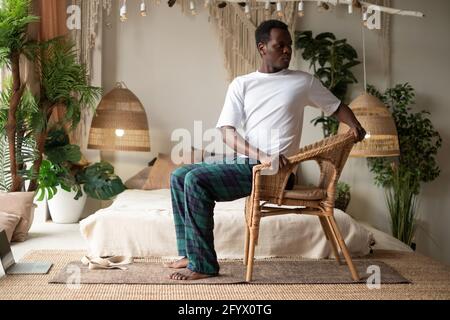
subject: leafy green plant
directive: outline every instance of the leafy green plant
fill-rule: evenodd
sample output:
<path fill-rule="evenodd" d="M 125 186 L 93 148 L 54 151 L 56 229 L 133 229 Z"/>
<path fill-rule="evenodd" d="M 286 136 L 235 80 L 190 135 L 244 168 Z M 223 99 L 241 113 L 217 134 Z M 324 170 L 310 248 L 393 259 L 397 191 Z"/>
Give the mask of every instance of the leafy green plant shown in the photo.
<path fill-rule="evenodd" d="M 23 184 L 23 180 L 18 171 L 23 169 L 23 160 L 21 146 L 27 146 L 25 134 L 30 131 L 25 129 L 18 123 L 21 119 L 18 113 L 19 106 L 23 103 L 22 99 L 25 91 L 25 83 L 21 82 L 20 59 L 24 56 L 32 60 L 32 51 L 33 43 L 28 38 L 27 29 L 30 24 L 39 20 L 39 18 L 29 13 L 30 10 L 31 0 L 3 0 L 0 9 L 0 67 L 6 67 L 11 70 L 12 82 L 10 89 L 6 95 L 8 99 L 7 107 L 8 105 L 7 116 L 0 136 L 3 145 L 5 137 L 7 143 L 9 172 L 7 178 L 2 182 L 2 187 L 9 187 L 8 191 L 21 191 Z"/>
<path fill-rule="evenodd" d="M 92 107 L 101 94 L 101 89 L 88 84 L 85 67 L 77 62 L 76 52 L 72 43 L 64 38 L 58 38 L 43 42 L 32 41 L 28 38 L 27 29 L 30 24 L 40 19 L 30 14 L 31 0 L 3 0 L 0 9 L 0 67 L 6 66 L 11 71 L 12 83 L 9 91 L 3 92 L 7 98 L 6 117 L 0 118 L 0 151 L 3 155 L 1 167 L 8 165 L 9 169 L 1 178 L 0 185 L 8 191 L 24 191 L 24 180 L 31 180 L 27 191 L 35 191 L 37 187 L 37 178 L 43 158 L 44 148 L 49 128 L 49 120 L 55 108 L 59 107 L 64 109 L 65 115 L 60 124 L 74 129 L 79 123 L 83 109 Z M 24 57 L 36 65 L 37 78 L 40 82 L 40 89 L 33 104 L 27 104 L 23 97 L 26 90 L 26 83 L 22 82 L 20 61 L 25 61 Z M 32 117 L 28 119 L 25 115 L 20 113 L 20 104 L 25 104 L 29 107 L 37 108 Z M 33 171 L 26 170 L 25 163 L 33 162 Z M 30 157 L 30 151 L 33 151 L 33 157 Z"/>
<path fill-rule="evenodd" d="M 70 144 L 68 136 L 63 128 L 58 128 L 50 130 L 45 146 L 45 155 L 47 159 L 43 160 L 40 167 L 38 178 L 38 200 L 43 200 L 46 194 L 49 200 L 55 195 L 57 191 L 56 187 L 59 186 L 64 190 L 68 192 L 72 190 L 76 191 L 75 199 L 79 199 L 83 194 L 83 190 L 89 197 L 100 200 L 109 200 L 126 189 L 120 178 L 114 174 L 114 169 L 112 165 L 106 162 L 101 162 L 90 165 L 86 163 L 80 163 L 82 156 L 81 152 L 78 146 Z"/>
<path fill-rule="evenodd" d="M 57 125 L 68 127 L 75 129 L 79 123 L 82 111 L 87 108 L 93 108 L 97 100 L 101 95 L 101 88 L 90 86 L 87 80 L 87 72 L 84 66 L 78 63 L 74 44 L 64 38 L 57 38 L 41 44 L 36 49 L 40 51 L 36 56 L 37 63 L 41 81 L 41 88 L 39 98 L 39 109 L 42 116 L 41 125 L 36 127 L 37 132 L 36 137 L 38 153 L 39 157 L 34 162 L 33 166 L 35 175 L 39 172 L 39 168 L 43 159 L 44 147 L 49 129 L 49 121 L 53 111 L 57 107 L 64 107 L 64 117 Z M 30 184 L 29 191 L 34 191 L 37 187 L 37 180 L 33 179 Z M 51 160 L 55 160 L 59 153 L 56 149 L 54 154 L 50 156 Z M 66 144 L 64 148 L 75 148 Z"/>
<path fill-rule="evenodd" d="M 397 128 L 400 151 L 400 155 L 397 159 L 387 158 L 369 158 L 368 163 L 370 170 L 374 175 L 376 185 L 387 188 L 387 199 L 391 217 L 392 233 L 406 244 L 411 244 L 415 228 L 417 203 L 415 198 L 420 192 L 421 184 L 432 181 L 439 176 L 440 170 L 435 157 L 442 144 L 442 139 L 427 116 L 431 113 L 423 111 L 414 112 L 412 107 L 415 103 L 415 95 L 414 90 L 410 84 L 406 83 L 397 85 L 381 94 L 374 86 L 368 86 L 368 92 L 381 100 L 390 110 Z"/>
<path fill-rule="evenodd" d="M 296 48 L 301 50 L 303 59 L 310 62 L 310 67 L 314 72 L 314 74 L 322 83 L 326 87 L 337 97 L 345 103 L 348 85 L 352 83 L 357 83 L 357 80 L 350 69 L 359 64 L 357 53 L 355 49 L 344 39 L 337 40 L 334 34 L 329 32 L 321 33 L 314 38 L 311 31 L 296 32 L 295 39 Z M 333 117 L 328 117 L 323 114 L 311 121 L 315 125 L 322 124 L 323 133 L 325 137 L 336 134 L 338 129 L 339 121 Z"/>
<path fill-rule="evenodd" d="M 350 189 L 350 185 L 344 182 L 338 182 L 336 188 L 335 204 L 335 208 L 337 208 L 345 212 L 351 199 Z"/>
<path fill-rule="evenodd" d="M 416 217 L 417 213 L 417 196 L 414 192 L 414 183 L 411 182 L 412 176 L 410 172 L 403 172 L 398 168 L 394 168 L 393 171 L 392 180 L 386 192 L 386 198 L 388 207 L 391 217 L 391 227 L 393 236 L 411 246 L 416 229 L 417 221 Z"/>
<path fill-rule="evenodd" d="M 15 155 L 16 171 L 23 181 L 29 179 L 26 168 L 26 163 L 33 162 L 38 156 L 34 134 L 32 129 L 38 110 L 37 104 L 34 97 L 29 90 L 25 90 L 17 107 L 16 111 L 15 142 L 14 147 Z M 7 77 L 3 84 L 3 89 L 0 93 L 0 190 L 5 191 L 11 190 L 13 183 L 13 179 L 11 173 L 11 167 L 10 146 L 8 142 L 7 128 L 9 108 L 9 102 L 13 91 L 11 78 Z"/>

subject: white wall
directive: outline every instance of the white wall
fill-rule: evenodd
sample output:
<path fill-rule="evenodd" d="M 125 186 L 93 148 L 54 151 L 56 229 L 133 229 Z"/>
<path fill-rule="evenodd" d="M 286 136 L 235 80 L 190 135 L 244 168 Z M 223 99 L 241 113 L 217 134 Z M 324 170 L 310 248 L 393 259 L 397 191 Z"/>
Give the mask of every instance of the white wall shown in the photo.
<path fill-rule="evenodd" d="M 148 18 L 138 17 L 137 6 L 129 6 L 129 20 L 124 24 L 119 22 L 116 15 L 104 19 L 103 66 L 103 85 L 106 92 L 111 89 L 116 81 L 124 81 L 140 99 L 146 109 L 151 131 L 152 153 L 132 153 L 120 152 L 105 154 L 114 164 L 119 175 L 125 180 L 143 167 L 159 152 L 169 152 L 171 143 L 170 136 L 173 129 L 186 128 L 192 132 L 194 120 L 202 120 L 204 129 L 213 127 L 221 110 L 227 86 L 227 74 L 224 68 L 221 47 L 214 27 L 203 10 L 195 17 L 183 15 L 179 6 L 169 8 L 163 3 L 157 7 L 152 3 Z M 445 90 L 449 83 L 450 65 L 447 58 L 450 46 L 446 33 L 450 28 L 449 16 L 450 2 L 443 0 L 424 1 L 416 0 L 393 1 L 395 7 L 424 11 L 428 17 L 423 19 L 395 16 L 392 21 L 392 84 L 410 82 L 417 91 L 418 106 L 432 112 L 431 119 L 443 137 L 445 146 L 441 149 L 438 159 L 442 172 L 439 178 L 423 188 L 420 208 L 422 223 L 426 231 L 419 229 L 417 236 L 418 251 L 430 255 L 439 260 L 450 263 L 450 237 L 447 230 L 450 225 L 448 190 L 449 171 L 447 165 L 449 158 L 448 145 L 449 129 L 445 122 L 449 117 L 450 96 Z M 383 191 L 374 186 L 372 177 L 364 159 L 350 159 L 341 178 L 352 186 L 352 200 L 348 210 L 350 214 L 387 232 L 389 227 Z M 298 24 L 298 29 L 313 30 L 315 34 L 325 31 L 333 32 L 338 38 L 347 38 L 362 57 L 361 31 L 359 20 L 356 14 L 349 16 L 345 8 L 325 13 L 318 13 L 314 7 L 307 3 L 305 16 Z M 378 37 L 374 32 L 366 31 L 368 81 L 384 90 L 389 83 L 382 70 L 382 51 Z M 319 113 L 310 108 L 305 114 L 302 145 L 322 138 L 320 128 L 311 126 L 310 120 Z M 364 91 L 361 83 L 352 87 L 351 98 Z M 362 65 L 355 68 L 356 77 L 362 81 Z M 307 181 L 313 178 L 309 171 L 303 174 Z M 296 61 L 300 68 L 306 69 L 302 61 Z M 428 235 L 433 235 L 434 243 Z"/>

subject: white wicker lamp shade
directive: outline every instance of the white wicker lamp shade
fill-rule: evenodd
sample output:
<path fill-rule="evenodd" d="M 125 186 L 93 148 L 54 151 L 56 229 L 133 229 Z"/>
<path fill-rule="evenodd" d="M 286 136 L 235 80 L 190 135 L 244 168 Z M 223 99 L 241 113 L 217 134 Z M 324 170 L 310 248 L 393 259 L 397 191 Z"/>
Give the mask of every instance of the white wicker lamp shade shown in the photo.
<path fill-rule="evenodd" d="M 366 138 L 354 146 L 350 154 L 353 157 L 382 157 L 397 156 L 400 154 L 397 130 L 394 121 L 390 112 L 384 104 L 379 99 L 374 96 L 364 93 L 356 98 L 349 106 L 351 108 L 358 120 L 367 132 Z M 338 133 L 344 133 L 350 128 L 346 125 L 340 122 Z"/>
<path fill-rule="evenodd" d="M 93 119 L 90 131 L 88 145 L 88 149 L 97 149 L 107 151 L 112 151 L 116 150 L 123 151 L 133 151 L 150 152 L 150 146 L 149 129 L 145 110 L 139 99 L 128 89 L 119 84 L 115 88 L 103 97 L 96 110 L 96 113 Z"/>

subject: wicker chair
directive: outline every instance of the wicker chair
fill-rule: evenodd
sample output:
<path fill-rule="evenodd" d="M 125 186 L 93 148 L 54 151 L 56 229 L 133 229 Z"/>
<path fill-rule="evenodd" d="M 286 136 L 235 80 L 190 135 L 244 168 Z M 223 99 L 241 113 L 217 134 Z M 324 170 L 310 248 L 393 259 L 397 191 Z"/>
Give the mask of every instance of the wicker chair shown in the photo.
<path fill-rule="evenodd" d="M 337 182 L 350 152 L 355 142 L 355 136 L 349 131 L 344 134 L 336 135 L 300 149 L 296 155 L 289 157 L 289 164 L 282 168 L 274 175 L 262 174 L 263 169 L 269 168 L 264 163 L 253 167 L 253 182 L 252 193 L 246 200 L 245 213 L 247 226 L 246 230 L 244 263 L 247 267 L 246 281 L 250 282 L 252 277 L 255 247 L 258 241 L 260 221 L 261 217 L 284 214 L 308 214 L 318 216 L 327 239 L 339 264 L 341 264 L 339 253 L 340 248 L 350 270 L 352 278 L 356 281 L 360 279 L 333 215 L 334 201 Z M 289 175 L 297 168 L 298 164 L 308 160 L 314 160 L 318 162 L 321 174 L 318 187 L 309 187 L 296 185 L 293 190 L 285 190 Z M 282 207 L 284 205 L 292 208 Z"/>

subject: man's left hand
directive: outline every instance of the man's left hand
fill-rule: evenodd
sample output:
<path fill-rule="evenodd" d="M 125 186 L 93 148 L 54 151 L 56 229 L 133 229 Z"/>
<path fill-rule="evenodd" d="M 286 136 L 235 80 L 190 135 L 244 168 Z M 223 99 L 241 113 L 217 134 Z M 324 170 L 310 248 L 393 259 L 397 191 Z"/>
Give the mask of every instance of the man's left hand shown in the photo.
<path fill-rule="evenodd" d="M 355 137 L 357 143 L 361 141 L 365 138 L 366 134 L 366 132 L 364 128 L 360 125 L 359 126 L 353 127 L 351 129 Z"/>

